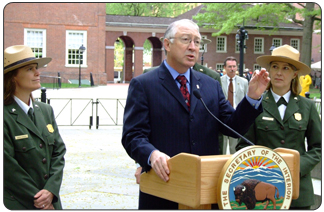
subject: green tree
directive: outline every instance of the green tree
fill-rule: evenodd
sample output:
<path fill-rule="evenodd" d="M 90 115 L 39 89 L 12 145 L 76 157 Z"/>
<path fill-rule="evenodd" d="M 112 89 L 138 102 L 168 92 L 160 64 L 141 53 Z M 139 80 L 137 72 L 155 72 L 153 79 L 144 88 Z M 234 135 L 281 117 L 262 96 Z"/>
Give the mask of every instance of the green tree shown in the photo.
<path fill-rule="evenodd" d="M 114 61 L 114 67 L 123 68 L 123 64 L 124 60 L 123 62 L 124 54 L 124 43 L 121 41 L 117 42 L 114 43 L 115 48 Z"/>
<path fill-rule="evenodd" d="M 107 3 L 106 6 L 106 14 L 113 15 L 136 16 L 141 16 L 162 17 L 174 17 L 179 15 L 199 5 L 197 4 L 199 3 L 155 3 L 149 2 L 151 3 Z"/>
<path fill-rule="evenodd" d="M 313 31 L 313 27 L 321 29 L 321 18 L 321 10 L 319 6 L 314 7 L 314 3 L 298 3 L 299 7 L 295 7 L 292 3 L 215 3 L 205 3 L 202 12 L 193 17 L 193 19 L 197 20 L 199 25 L 205 28 L 211 28 L 218 31 L 212 35 L 217 36 L 223 34 L 228 34 L 237 29 L 244 24 L 247 27 L 252 24 L 261 30 L 269 29 L 269 36 L 275 31 L 279 29 L 279 23 L 290 23 L 292 22 L 302 24 L 304 27 L 304 33 L 302 45 L 302 49 L 311 52 L 311 34 Z M 301 58 L 302 61 L 309 65 L 310 65 L 310 59 Z M 298 15 L 304 18 L 304 19 L 297 18 Z"/>

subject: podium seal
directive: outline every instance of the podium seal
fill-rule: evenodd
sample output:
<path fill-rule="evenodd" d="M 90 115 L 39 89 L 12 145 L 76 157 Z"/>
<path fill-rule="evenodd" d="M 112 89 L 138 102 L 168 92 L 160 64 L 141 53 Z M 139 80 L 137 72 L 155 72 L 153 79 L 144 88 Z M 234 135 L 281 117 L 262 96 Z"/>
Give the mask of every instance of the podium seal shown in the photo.
<path fill-rule="evenodd" d="M 288 166 L 282 157 L 271 149 L 263 146 L 249 146 L 237 152 L 227 161 L 222 170 L 219 177 L 217 195 L 219 209 L 254 209 L 258 210 L 265 209 L 289 209 L 292 200 L 293 186 L 292 176 Z"/>

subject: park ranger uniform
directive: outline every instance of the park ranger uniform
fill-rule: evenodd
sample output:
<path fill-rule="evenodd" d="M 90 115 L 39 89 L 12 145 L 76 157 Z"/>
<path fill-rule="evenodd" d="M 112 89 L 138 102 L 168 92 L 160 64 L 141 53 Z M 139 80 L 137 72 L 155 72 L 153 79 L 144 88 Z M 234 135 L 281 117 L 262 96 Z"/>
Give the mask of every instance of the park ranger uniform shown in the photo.
<path fill-rule="evenodd" d="M 264 111 L 256 118 L 254 123 L 245 135 L 245 137 L 257 145 L 266 146 L 272 149 L 280 148 L 278 147 L 293 149 L 297 150 L 300 154 L 300 185 L 299 198 L 291 202 L 291 207 L 306 207 L 314 204 L 314 194 L 310 171 L 321 161 L 321 123 L 319 115 L 313 102 L 305 97 L 297 96 L 291 93 L 283 119 L 280 116 L 278 108 L 271 92 L 269 91 L 264 94 L 262 103 Z M 239 150 L 247 145 L 244 140 L 240 138 L 235 150 Z M 305 146 L 305 137 L 307 142 L 306 148 Z"/>
<path fill-rule="evenodd" d="M 34 195 L 41 190 L 45 189 L 51 192 L 54 196 L 52 203 L 55 209 L 62 209 L 59 192 L 62 181 L 64 164 L 65 164 L 64 157 L 66 150 L 65 145 L 59 133 L 52 108 L 51 106 L 41 102 L 33 102 L 33 106 L 35 119 L 35 123 L 31 120 L 23 109 L 19 105 L 15 100 L 12 104 L 4 106 L 4 182 L 4 205 L 9 209 L 37 209 L 34 206 Z"/>

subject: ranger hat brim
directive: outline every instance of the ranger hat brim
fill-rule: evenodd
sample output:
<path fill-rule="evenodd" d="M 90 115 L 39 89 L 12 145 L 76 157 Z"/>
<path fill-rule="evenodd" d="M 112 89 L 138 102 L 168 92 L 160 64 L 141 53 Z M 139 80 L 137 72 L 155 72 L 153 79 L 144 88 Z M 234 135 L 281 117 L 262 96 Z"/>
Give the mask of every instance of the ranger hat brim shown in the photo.
<path fill-rule="evenodd" d="M 19 68 L 27 65 L 36 63 L 38 68 L 44 67 L 47 64 L 53 59 L 48 57 L 42 58 L 36 58 L 32 50 L 29 46 L 21 45 L 15 45 L 9 47 L 5 49 L 4 54 L 4 74 L 17 69 Z"/>
<path fill-rule="evenodd" d="M 300 75 L 305 75 L 310 73 L 311 72 L 311 68 L 305 64 L 299 61 L 300 54 L 298 50 L 297 50 L 291 46 L 287 45 L 283 45 L 276 48 L 272 51 L 272 55 L 268 55 L 257 57 L 256 62 L 262 67 L 267 68 L 271 62 L 285 62 L 290 64 L 296 67 L 296 68 L 299 72 Z"/>

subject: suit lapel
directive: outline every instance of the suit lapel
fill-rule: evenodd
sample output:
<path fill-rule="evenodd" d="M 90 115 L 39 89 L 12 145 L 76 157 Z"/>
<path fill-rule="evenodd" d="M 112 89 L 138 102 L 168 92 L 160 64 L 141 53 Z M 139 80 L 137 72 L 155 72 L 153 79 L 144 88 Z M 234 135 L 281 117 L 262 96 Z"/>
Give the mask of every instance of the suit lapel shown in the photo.
<path fill-rule="evenodd" d="M 172 76 L 167 69 L 163 63 L 161 66 L 162 69 L 159 70 L 159 77 L 161 81 L 162 79 L 162 86 L 178 101 L 188 112 L 188 108 L 187 105 L 186 105 L 183 97 Z"/>
<path fill-rule="evenodd" d="M 9 109 L 9 114 L 16 116 L 16 121 L 27 128 L 30 131 L 34 133 L 34 134 L 42 139 L 43 139 L 41 134 L 35 125 L 27 115 L 20 107 L 15 101 L 14 103 L 8 106 L 7 107 L 8 111 Z"/>
<path fill-rule="evenodd" d="M 197 105 L 198 99 L 193 95 L 193 91 L 201 88 L 200 78 L 196 73 L 196 72 L 191 69 L 191 81 L 190 86 L 191 84 L 190 91 L 190 114 L 192 114 L 195 109 L 196 105 Z"/>
<path fill-rule="evenodd" d="M 264 110 L 266 110 L 272 116 L 280 123 L 282 123 L 282 120 L 280 115 L 279 112 L 278 108 L 272 95 L 270 91 L 268 91 L 263 98 L 264 98 L 263 105 Z"/>
<path fill-rule="evenodd" d="M 37 103 L 34 102 L 34 103 L 33 107 L 34 105 L 35 120 L 37 128 L 41 134 L 45 130 L 49 130 L 45 127 L 47 126 L 42 112 L 40 108 Z"/>
<path fill-rule="evenodd" d="M 223 89 L 224 87 L 223 92 L 226 99 L 228 98 L 228 83 L 226 77 L 223 77 L 221 78 L 222 84 Z"/>
<path fill-rule="evenodd" d="M 284 117 L 283 122 L 286 122 L 295 112 L 299 110 L 298 101 L 299 103 L 299 98 L 301 97 L 297 96 L 296 96 L 292 94 L 291 93 L 290 97 L 285 113 Z"/>

